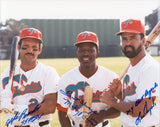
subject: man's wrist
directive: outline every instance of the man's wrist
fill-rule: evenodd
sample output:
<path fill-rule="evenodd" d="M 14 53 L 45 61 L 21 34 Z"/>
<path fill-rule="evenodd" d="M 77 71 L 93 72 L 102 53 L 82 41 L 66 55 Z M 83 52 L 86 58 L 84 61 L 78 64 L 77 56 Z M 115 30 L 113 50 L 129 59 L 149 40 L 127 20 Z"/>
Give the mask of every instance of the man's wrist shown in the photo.
<path fill-rule="evenodd" d="M 101 115 L 98 117 L 101 117 L 102 121 L 101 121 L 102 123 L 105 118 L 106 110 L 105 111 L 101 111 L 99 114 Z"/>
<path fill-rule="evenodd" d="M 114 107 L 119 103 L 120 103 L 121 100 L 116 97 L 113 97 L 111 103 L 110 107 L 111 106 Z"/>

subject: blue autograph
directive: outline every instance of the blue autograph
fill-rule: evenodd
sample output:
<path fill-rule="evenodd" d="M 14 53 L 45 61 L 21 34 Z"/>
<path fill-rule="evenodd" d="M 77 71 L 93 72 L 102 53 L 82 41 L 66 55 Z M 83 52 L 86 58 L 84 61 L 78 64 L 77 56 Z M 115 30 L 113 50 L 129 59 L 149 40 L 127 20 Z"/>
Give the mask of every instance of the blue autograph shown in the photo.
<path fill-rule="evenodd" d="M 135 122 L 135 123 L 137 126 L 149 111 L 151 116 L 152 115 L 151 111 L 156 104 L 152 98 L 153 104 L 150 108 L 151 109 L 147 110 L 147 102 L 145 102 L 145 105 L 143 111 L 144 109 L 143 114 L 144 115 L 140 117 L 141 113 L 142 112 L 139 112 L 139 116 L 137 118 Z"/>
<path fill-rule="evenodd" d="M 85 104 L 87 103 L 82 100 L 76 97 L 74 98 L 75 97 L 71 97 L 71 99 L 76 100 L 78 100 L 82 102 L 80 103 L 91 111 L 89 112 L 83 111 L 81 112 L 77 111 L 77 113 L 76 113 L 72 116 L 77 116 L 75 115 L 80 116 L 81 116 L 81 117 L 84 121 L 86 119 L 94 126 L 98 124 L 96 120 L 92 119 L 88 119 L 88 116 L 92 113 L 97 114 L 97 112 L 92 110 L 92 109 Z M 77 107 L 75 106 L 73 106 L 71 101 L 65 98 L 63 98 L 66 102 L 63 104 L 69 105 L 70 108 L 72 106 L 73 109 Z M 61 90 L 60 91 L 61 93 L 69 97 L 70 97 L 65 91 Z M 85 113 L 87 115 L 82 115 Z"/>
<path fill-rule="evenodd" d="M 42 106 L 38 105 L 34 108 L 34 110 L 28 113 L 26 113 L 28 109 L 27 108 L 23 110 L 23 112 L 22 113 L 18 112 L 16 113 L 14 117 L 11 118 L 6 121 L 6 126 L 10 124 L 11 126 L 15 120 L 21 121 L 21 125 L 19 126 L 23 126 L 27 124 L 28 123 L 29 125 L 30 122 L 34 122 L 35 120 L 39 120 L 42 116 L 44 114 L 40 115 L 32 116 L 28 118 L 28 116 L 38 110 L 40 110 L 38 109 Z"/>
<path fill-rule="evenodd" d="M 134 106 L 131 107 L 131 110 L 130 108 L 127 112 L 126 110 L 127 114 L 128 115 L 131 111 L 132 113 L 133 115 L 133 110 L 134 108 L 132 107 L 136 106 L 135 107 L 139 105 L 144 98 L 149 97 L 149 99 L 151 99 L 151 95 L 153 91 L 154 91 L 157 86 L 158 88 L 158 84 L 156 83 L 154 83 L 154 86 L 149 90 L 146 89 L 144 94 L 142 95 L 141 99 L 139 99 L 136 101 Z M 146 101 L 143 109 L 143 116 L 141 116 L 142 112 L 140 110 L 139 115 L 137 118 L 135 122 L 135 123 L 137 126 L 149 111 L 151 116 L 152 114 L 152 112 L 151 112 L 154 106 L 156 106 L 156 104 L 152 98 L 153 105 L 152 103 L 152 105 L 147 111 L 147 103 Z"/>
<path fill-rule="evenodd" d="M 151 110 L 152 110 L 155 105 L 156 107 L 156 104 L 152 98 L 153 105 L 148 109 L 150 110 L 147 110 L 147 102 L 145 102 L 145 105 L 143 111 L 144 109 L 143 114 L 145 114 L 141 117 L 140 118 L 141 112 L 139 112 L 139 116 L 137 118 L 135 122 L 135 123 L 137 126 L 149 111 L 151 116 L 152 114 Z M 148 91 L 149 90 L 145 90 L 145 94 L 141 97 L 141 100 L 146 97 L 149 96 L 149 99 L 151 99 L 151 94 L 153 90 L 155 90 L 156 87 L 158 87 L 158 84 L 156 83 L 155 82 L 154 87 L 153 87 Z M 137 103 L 138 105 L 141 101 Z"/>

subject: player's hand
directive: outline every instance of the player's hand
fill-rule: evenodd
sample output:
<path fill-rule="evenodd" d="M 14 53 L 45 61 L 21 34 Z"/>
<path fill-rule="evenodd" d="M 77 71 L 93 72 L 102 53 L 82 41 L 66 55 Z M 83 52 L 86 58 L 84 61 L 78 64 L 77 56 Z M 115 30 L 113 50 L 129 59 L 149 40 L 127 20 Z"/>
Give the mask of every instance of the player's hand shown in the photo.
<path fill-rule="evenodd" d="M 113 80 L 114 81 L 110 83 L 108 87 L 112 92 L 114 96 L 118 96 L 121 92 L 122 88 L 122 84 L 120 80 L 117 78 Z"/>
<path fill-rule="evenodd" d="M 112 91 L 108 88 L 106 88 L 103 92 L 100 98 L 102 102 L 108 104 L 108 105 L 112 105 L 112 102 L 115 101 L 115 97 Z"/>
<path fill-rule="evenodd" d="M 100 113 L 95 112 L 91 113 L 87 119 L 85 121 L 85 127 L 93 127 L 102 122 L 103 122 L 102 119 L 103 121 L 102 113 L 103 115 L 102 111 L 101 113 Z"/>

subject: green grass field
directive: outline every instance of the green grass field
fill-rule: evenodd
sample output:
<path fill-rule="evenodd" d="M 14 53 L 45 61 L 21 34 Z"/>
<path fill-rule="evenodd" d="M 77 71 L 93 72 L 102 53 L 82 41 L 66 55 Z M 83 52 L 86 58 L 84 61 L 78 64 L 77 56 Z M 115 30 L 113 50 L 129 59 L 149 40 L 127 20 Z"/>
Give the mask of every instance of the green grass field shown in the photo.
<path fill-rule="evenodd" d="M 39 61 L 47 65 L 54 67 L 57 71 L 60 76 L 61 76 L 68 71 L 79 65 L 79 63 L 77 59 L 75 58 L 62 58 L 64 59 L 59 58 L 57 59 L 39 59 Z M 126 57 L 102 57 L 97 59 L 97 64 L 98 64 L 107 68 L 115 72 L 119 75 L 121 74 L 127 65 L 128 65 L 129 61 Z M 52 127 L 60 127 L 60 125 L 58 119 L 57 110 L 52 116 L 53 119 L 51 123 Z M 1 60 L 0 63 L 0 72 L 1 74 L 4 70 L 4 69 L 8 67 L 10 63 L 9 60 Z M 111 127 L 121 127 L 120 121 L 119 117 L 115 119 L 111 119 L 109 120 L 111 123 Z M 4 127 L 4 115 L 2 112 L 1 116 L 0 127 Z M 160 62 L 160 57 L 154 57 L 154 58 Z"/>

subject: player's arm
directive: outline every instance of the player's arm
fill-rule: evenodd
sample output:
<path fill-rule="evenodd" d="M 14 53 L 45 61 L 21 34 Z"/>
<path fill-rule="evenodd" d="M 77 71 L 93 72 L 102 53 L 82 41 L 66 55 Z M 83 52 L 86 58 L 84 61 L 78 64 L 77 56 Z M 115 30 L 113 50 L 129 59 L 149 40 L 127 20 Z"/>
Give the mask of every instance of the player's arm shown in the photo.
<path fill-rule="evenodd" d="M 67 114 L 69 107 L 70 101 L 68 97 L 64 94 L 61 93 L 62 90 L 63 92 L 65 87 L 63 87 L 59 85 L 58 97 L 57 106 L 58 113 L 59 121 L 61 125 L 61 127 L 71 127 L 71 123 L 69 118 Z M 61 85 L 61 81 L 60 79 L 60 83 Z M 66 102 L 67 99 L 67 104 Z M 68 103 L 69 101 L 69 105 Z"/>
<path fill-rule="evenodd" d="M 107 110 L 102 112 L 102 116 L 103 120 L 106 119 L 112 119 L 117 117 L 120 116 L 120 111 L 119 111 L 116 109 L 112 107 Z"/>
<path fill-rule="evenodd" d="M 89 119 L 84 122 L 86 122 L 86 126 L 89 126 L 93 123 L 98 124 L 104 122 L 105 119 L 112 119 L 117 117 L 120 116 L 120 111 L 119 111 L 116 109 L 112 107 L 108 109 L 109 110 L 102 111 L 98 113 L 99 112 L 94 112 L 86 119 Z M 91 121 L 93 122 L 90 122 Z"/>
<path fill-rule="evenodd" d="M 5 108 L 6 111 L 3 111 L 7 113 L 8 111 L 11 112 L 13 111 L 14 107 L 12 103 L 11 104 L 12 100 L 12 94 L 11 87 L 11 83 L 9 83 L 9 76 L 8 78 L 9 72 L 9 68 L 7 69 L 3 72 L 1 77 L 0 78 L 0 108 L 2 112 Z"/>
<path fill-rule="evenodd" d="M 155 105 L 155 101 L 156 97 L 154 96 L 155 97 L 148 98 L 140 99 L 134 102 L 128 102 L 130 103 L 124 102 L 121 100 L 117 100 L 113 101 L 113 104 L 115 108 L 127 114 L 132 116 L 133 117 L 144 117 Z"/>
<path fill-rule="evenodd" d="M 117 98 L 113 97 L 112 93 L 109 91 L 105 91 L 102 95 L 101 100 L 105 103 L 115 108 L 121 112 L 123 112 L 127 114 L 132 116 L 133 117 L 142 117 L 147 114 L 154 105 L 155 100 L 156 98 L 155 96 L 148 98 L 140 99 L 136 101 L 132 102 L 124 102 L 121 100 Z"/>
<path fill-rule="evenodd" d="M 44 115 L 52 113 L 54 113 L 56 108 L 57 97 L 57 93 L 53 93 L 45 95 L 43 100 L 42 103 L 35 105 L 29 105 L 28 108 L 28 113 L 32 113 L 29 115 L 42 115 L 43 114 Z"/>
<path fill-rule="evenodd" d="M 66 80 L 68 80 L 68 78 L 64 76 L 63 75 L 59 81 L 58 86 L 58 91 L 57 106 L 59 120 L 61 127 L 71 127 L 71 122 L 69 116 L 68 117 L 67 113 L 72 103 L 70 99 L 67 94 L 66 90 L 67 84 L 66 85 Z"/>
<path fill-rule="evenodd" d="M 68 110 L 68 108 L 65 108 L 63 107 L 59 104 L 57 104 L 58 115 L 60 124 L 61 124 L 61 127 L 71 127 L 71 123 L 69 118 L 67 114 Z"/>
<path fill-rule="evenodd" d="M 58 110 L 58 113 L 59 121 L 61 125 L 61 127 L 71 127 L 71 123 L 69 117 L 68 118 L 67 112 L 65 112 Z"/>
<path fill-rule="evenodd" d="M 45 76 L 46 74 L 45 81 L 43 90 L 44 94 L 44 97 L 42 102 L 36 105 L 29 105 L 28 108 L 28 112 L 31 112 L 30 116 L 31 115 L 42 115 L 42 114 L 44 115 L 52 113 L 54 113 L 56 108 L 57 100 L 57 89 L 56 87 L 58 83 L 59 77 L 58 73 L 53 68 L 49 67 L 48 68 L 46 71 L 46 72 Z"/>
<path fill-rule="evenodd" d="M 112 91 L 113 95 L 120 99 L 122 99 L 122 85 L 121 80 L 118 79 L 120 78 L 115 78 L 115 80 L 114 78 L 112 82 L 110 82 L 109 86 L 108 84 L 108 89 L 110 89 Z"/>

